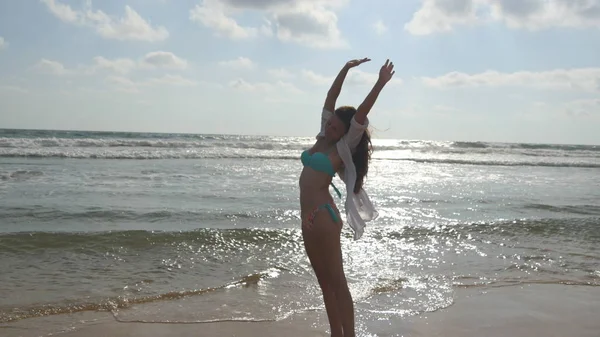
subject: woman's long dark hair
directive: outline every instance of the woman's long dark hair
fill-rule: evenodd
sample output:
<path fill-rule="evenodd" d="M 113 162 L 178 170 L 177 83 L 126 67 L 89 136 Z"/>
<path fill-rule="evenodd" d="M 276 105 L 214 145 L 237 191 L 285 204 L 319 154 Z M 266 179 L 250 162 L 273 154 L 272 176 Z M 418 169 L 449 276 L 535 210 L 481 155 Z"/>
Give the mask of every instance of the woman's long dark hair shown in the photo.
<path fill-rule="evenodd" d="M 354 189 L 354 193 L 358 193 L 363 186 L 365 178 L 368 172 L 371 155 L 373 150 L 371 140 L 369 129 L 366 129 L 363 134 L 361 139 L 352 156 L 353 162 L 356 168 L 356 180 Z M 339 117 L 342 120 L 346 127 L 346 133 L 349 129 L 353 118 L 356 112 L 356 108 L 349 106 L 344 106 L 335 110 L 335 115 Z"/>

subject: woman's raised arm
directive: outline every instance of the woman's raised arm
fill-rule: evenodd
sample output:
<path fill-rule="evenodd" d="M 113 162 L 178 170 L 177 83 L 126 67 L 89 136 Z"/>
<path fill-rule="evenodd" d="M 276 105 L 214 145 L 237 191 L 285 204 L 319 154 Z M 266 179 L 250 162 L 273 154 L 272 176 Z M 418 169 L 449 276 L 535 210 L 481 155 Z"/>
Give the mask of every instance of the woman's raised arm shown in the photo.
<path fill-rule="evenodd" d="M 340 71 L 336 77 L 332 85 L 329 90 L 325 101 L 324 108 L 330 112 L 334 112 L 337 99 L 339 97 L 342 87 L 344 81 L 347 74 L 350 69 L 359 65 L 366 62 L 371 60 L 368 58 L 364 58 L 362 59 L 357 59 L 348 61 Z"/>
<path fill-rule="evenodd" d="M 375 103 L 380 93 L 383 88 L 391 79 L 394 74 L 393 67 L 394 67 L 393 62 L 389 62 L 389 58 L 381 68 L 379 73 L 379 77 L 376 83 L 361 105 L 357 109 L 357 111 L 354 118 L 358 123 L 362 125 L 365 121 L 368 114 Z"/>

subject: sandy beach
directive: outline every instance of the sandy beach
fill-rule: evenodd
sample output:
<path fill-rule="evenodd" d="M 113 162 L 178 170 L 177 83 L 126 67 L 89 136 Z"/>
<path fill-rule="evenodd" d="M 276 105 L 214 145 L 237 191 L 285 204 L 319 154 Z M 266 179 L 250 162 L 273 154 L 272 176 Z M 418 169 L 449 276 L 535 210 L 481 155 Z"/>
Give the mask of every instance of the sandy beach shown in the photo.
<path fill-rule="evenodd" d="M 383 321 L 376 327 L 370 327 L 373 332 L 366 334 L 357 331 L 357 336 L 403 336 L 426 337 L 470 336 L 505 337 L 546 336 L 597 337 L 600 325 L 597 314 L 600 310 L 600 299 L 600 288 L 591 286 L 577 286 L 535 284 L 495 288 L 490 290 L 472 289 L 456 289 L 454 303 L 446 309 L 391 321 Z M 294 315 L 284 320 L 273 322 L 225 322 L 190 324 L 146 323 L 120 323 L 109 313 L 84 313 L 25 320 L 0 326 L 2 335 L 6 337 L 28 337 L 58 335 L 68 337 L 142 337 L 227 336 L 328 336 L 326 319 L 322 310 Z"/>

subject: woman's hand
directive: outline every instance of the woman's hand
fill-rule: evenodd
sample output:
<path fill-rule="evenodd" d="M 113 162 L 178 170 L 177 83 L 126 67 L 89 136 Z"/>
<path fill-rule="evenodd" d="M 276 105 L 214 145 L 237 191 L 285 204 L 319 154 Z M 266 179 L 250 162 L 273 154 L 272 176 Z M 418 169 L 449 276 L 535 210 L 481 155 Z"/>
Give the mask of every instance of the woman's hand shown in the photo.
<path fill-rule="evenodd" d="M 379 73 L 379 77 L 376 83 L 363 102 L 358 108 L 354 118 L 359 124 L 363 125 L 366 120 L 367 116 L 372 108 L 380 93 L 385 86 L 391 79 L 396 71 L 393 70 L 394 66 L 393 63 L 388 61 L 387 59 L 385 63 L 381 68 Z"/>
<path fill-rule="evenodd" d="M 351 60 L 346 63 L 346 68 L 349 69 L 358 66 L 363 63 L 371 61 L 372 60 L 368 58 L 364 58 L 362 59 L 357 59 Z"/>
<path fill-rule="evenodd" d="M 381 68 L 379 74 L 379 82 L 383 84 L 385 84 L 390 81 L 393 76 L 396 73 L 393 70 L 394 67 L 393 62 L 389 62 L 388 58 L 385 63 Z"/>

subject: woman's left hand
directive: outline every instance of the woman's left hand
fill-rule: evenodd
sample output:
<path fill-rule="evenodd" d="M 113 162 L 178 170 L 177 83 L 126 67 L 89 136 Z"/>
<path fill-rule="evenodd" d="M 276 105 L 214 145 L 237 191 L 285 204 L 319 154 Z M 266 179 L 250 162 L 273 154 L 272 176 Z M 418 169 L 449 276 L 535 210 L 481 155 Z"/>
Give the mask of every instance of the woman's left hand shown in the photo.
<path fill-rule="evenodd" d="M 379 74 L 379 81 L 384 84 L 385 84 L 390 81 L 393 76 L 396 73 L 393 70 L 394 67 L 393 62 L 389 62 L 388 58 L 385 63 L 381 68 Z"/>

